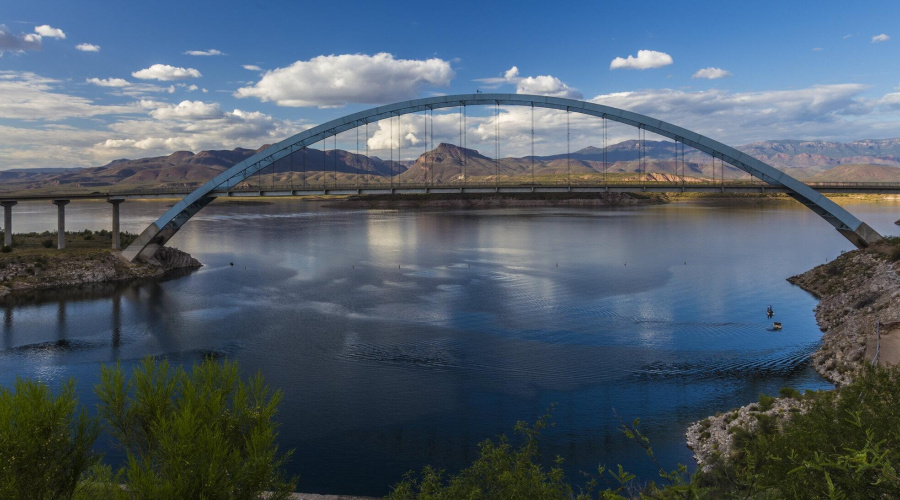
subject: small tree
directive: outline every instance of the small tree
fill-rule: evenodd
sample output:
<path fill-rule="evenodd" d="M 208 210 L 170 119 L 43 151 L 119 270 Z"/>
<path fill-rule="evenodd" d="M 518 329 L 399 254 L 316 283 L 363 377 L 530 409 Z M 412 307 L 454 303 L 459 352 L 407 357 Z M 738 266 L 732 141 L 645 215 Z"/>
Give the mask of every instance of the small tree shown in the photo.
<path fill-rule="evenodd" d="M 281 468 L 292 452 L 278 453 L 276 425 L 273 420 L 282 393 L 269 391 L 259 374 L 245 382 L 240 379 L 236 363 L 207 360 L 194 366 L 190 374 L 180 367 L 172 369 L 166 360 L 157 362 L 147 357 L 128 379 L 119 365 L 101 368 L 101 381 L 95 390 L 100 399 L 99 414 L 106 420 L 115 439 L 126 451 L 127 463 L 121 472 L 129 491 L 139 498 L 201 498 L 256 499 L 265 491 L 273 492 L 268 498 L 286 498 L 294 488 L 295 480 L 286 479 Z"/>
<path fill-rule="evenodd" d="M 83 473 L 97 461 L 97 457 L 92 453 L 91 448 L 99 433 L 97 422 L 87 416 L 83 408 L 76 412 L 78 406 L 74 381 L 70 380 L 64 384 L 55 398 L 48 385 L 38 381 L 16 378 L 14 389 L 0 388 L 0 499 L 51 499 L 71 497 Z"/>
<path fill-rule="evenodd" d="M 549 411 L 531 426 L 521 421 L 516 424 L 515 431 L 524 437 L 524 442 L 515 450 L 505 436 L 500 436 L 497 441 L 485 440 L 479 444 L 480 455 L 471 465 L 454 476 L 446 477 L 442 471 L 426 466 L 418 478 L 411 472 L 407 474 L 404 480 L 393 486 L 389 498 L 393 500 L 430 500 L 475 498 L 482 499 L 530 498 L 539 499 L 571 499 L 575 496 L 571 487 L 566 481 L 561 467 L 562 459 L 558 457 L 549 471 L 539 464 L 539 438 L 541 430 L 549 424 L 550 416 Z"/>

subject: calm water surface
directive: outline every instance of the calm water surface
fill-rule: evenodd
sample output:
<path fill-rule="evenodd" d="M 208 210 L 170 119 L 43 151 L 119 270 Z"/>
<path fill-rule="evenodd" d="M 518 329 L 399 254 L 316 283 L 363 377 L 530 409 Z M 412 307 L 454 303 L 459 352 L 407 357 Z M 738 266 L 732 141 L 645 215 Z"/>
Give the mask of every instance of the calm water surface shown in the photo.
<path fill-rule="evenodd" d="M 268 383 L 283 390 L 281 447 L 297 449 L 289 468 L 300 477 L 300 491 L 381 495 L 408 470 L 429 464 L 455 471 L 476 457 L 478 441 L 510 431 L 517 420 L 534 420 L 555 402 L 554 425 L 543 440 L 545 454 L 563 456 L 570 479 L 579 480 L 578 471 L 595 472 L 598 464 L 621 464 L 649 480 L 657 476 L 640 449 L 618 433 L 616 413 L 629 422 L 637 416 L 666 467 L 693 462 L 682 433 L 691 421 L 776 393 L 781 386 L 817 389 L 830 387 L 811 370 L 807 358 L 821 340 L 812 312 L 816 300 L 784 280 L 851 249 L 848 242 L 812 212 L 789 204 L 718 206 L 672 205 L 616 210 L 546 208 L 419 212 L 328 209 L 314 203 L 281 200 L 271 204 L 213 204 L 192 220 L 170 243 L 197 256 L 206 266 L 191 275 L 158 283 L 123 286 L 112 292 L 76 293 L 6 308 L 0 351 L 0 384 L 9 385 L 17 375 L 55 383 L 74 376 L 83 402 L 92 407 L 100 364 L 120 360 L 129 367 L 148 354 L 190 364 L 211 353 L 237 360 L 246 374 L 261 370 Z M 42 231 L 55 227 L 55 207 L 49 203 L 21 203 L 14 208 L 15 231 Z M 67 225 L 72 229 L 108 227 L 109 205 L 77 201 L 67 207 Z M 850 210 L 884 234 L 896 234 L 897 203 L 850 205 Z M 123 205 L 123 229 L 138 232 L 167 208 L 165 202 L 129 202 Z M 764 308 L 771 303 L 785 330 L 773 333 Z"/>

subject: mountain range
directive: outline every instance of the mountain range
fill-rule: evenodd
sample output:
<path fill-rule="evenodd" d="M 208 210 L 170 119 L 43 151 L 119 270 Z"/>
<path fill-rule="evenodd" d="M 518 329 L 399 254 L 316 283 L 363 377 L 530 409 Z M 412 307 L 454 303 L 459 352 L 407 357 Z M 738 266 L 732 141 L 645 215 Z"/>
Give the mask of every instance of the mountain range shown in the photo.
<path fill-rule="evenodd" d="M 644 141 L 643 152 L 638 141 L 630 140 L 611 145 L 605 150 L 592 146 L 571 153 L 545 156 L 508 157 L 495 160 L 477 151 L 443 143 L 412 161 L 390 161 L 340 150 L 302 149 L 280 160 L 256 178 L 244 182 L 248 186 L 271 184 L 316 185 L 325 182 L 354 182 L 363 178 L 367 181 L 430 182 L 445 183 L 463 180 L 489 180 L 533 176 L 542 181 L 566 175 L 587 178 L 603 173 L 627 177 L 641 171 L 663 179 L 682 174 L 699 182 L 709 178 L 744 178 L 748 174 L 729 166 L 713 165 L 711 157 L 686 147 L 682 164 L 679 148 L 671 141 Z M 212 150 L 199 152 L 179 151 L 167 156 L 138 159 L 119 159 L 101 167 L 71 168 L 19 169 L 0 171 L 0 192 L 27 190 L 49 191 L 102 190 L 114 186 L 118 189 L 193 188 L 266 147 L 255 149 Z M 786 140 L 757 142 L 737 148 L 798 178 L 811 181 L 861 181 L 900 182 L 900 138 L 894 139 L 852 141 L 848 143 Z"/>

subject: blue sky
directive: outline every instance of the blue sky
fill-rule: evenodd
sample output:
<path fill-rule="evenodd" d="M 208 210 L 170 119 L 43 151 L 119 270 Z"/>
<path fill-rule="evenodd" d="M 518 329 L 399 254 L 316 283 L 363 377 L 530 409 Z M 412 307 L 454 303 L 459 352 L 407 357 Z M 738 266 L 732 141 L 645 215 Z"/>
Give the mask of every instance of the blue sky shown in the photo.
<path fill-rule="evenodd" d="M 84 2 L 34 0 L 30 2 L 8 2 L 0 13 L 0 168 L 102 165 L 115 158 L 157 156 L 181 150 L 252 148 L 284 138 L 305 128 L 366 107 L 423 96 L 493 90 L 575 97 L 636 111 L 690 128 L 734 145 L 769 139 L 848 140 L 900 136 L 900 2 L 524 2 L 513 4 L 474 2 L 430 3 L 218 1 Z M 503 109 L 501 120 L 507 154 L 525 154 L 524 132 L 531 120 L 525 109 Z M 559 113 L 540 111 L 536 119 L 542 149 L 559 153 Z M 412 152 L 424 145 L 420 118 L 411 116 L 399 122 L 394 144 Z M 597 120 L 573 117 L 577 146 L 599 145 Z M 473 144 L 489 140 L 492 116 L 474 114 L 468 124 Z M 435 141 L 455 138 L 456 114 L 437 115 Z M 372 150 L 386 156 L 390 140 L 384 123 L 367 137 Z M 615 129 L 614 139 L 630 138 L 628 130 Z"/>

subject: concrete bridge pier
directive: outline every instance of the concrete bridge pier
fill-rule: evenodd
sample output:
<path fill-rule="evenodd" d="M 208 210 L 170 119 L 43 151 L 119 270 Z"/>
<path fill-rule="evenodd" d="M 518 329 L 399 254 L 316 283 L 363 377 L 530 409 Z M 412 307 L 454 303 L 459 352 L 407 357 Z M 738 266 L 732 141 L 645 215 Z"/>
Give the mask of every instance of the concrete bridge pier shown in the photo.
<path fill-rule="evenodd" d="M 119 198 L 121 199 L 107 199 L 108 203 L 112 204 L 112 250 L 121 250 L 120 237 L 120 210 L 119 205 L 126 200 Z"/>
<path fill-rule="evenodd" d="M 13 201 L 0 201 L 0 205 L 4 206 L 4 239 L 3 246 L 12 247 L 12 207 L 17 204 L 17 201 Z"/>
<path fill-rule="evenodd" d="M 56 199 L 51 202 L 58 206 L 58 249 L 65 249 L 65 206 L 71 201 L 67 199 Z"/>

